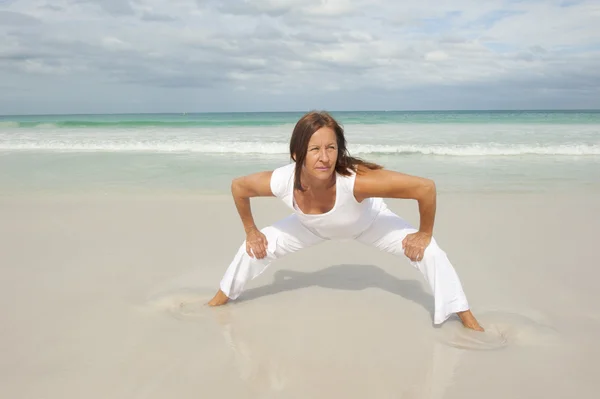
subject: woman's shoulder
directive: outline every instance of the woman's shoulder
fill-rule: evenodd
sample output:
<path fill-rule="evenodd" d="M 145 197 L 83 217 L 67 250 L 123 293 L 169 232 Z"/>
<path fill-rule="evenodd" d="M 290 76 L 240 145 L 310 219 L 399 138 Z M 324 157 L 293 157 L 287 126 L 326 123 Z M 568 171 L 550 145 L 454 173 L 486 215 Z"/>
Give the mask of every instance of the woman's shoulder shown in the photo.
<path fill-rule="evenodd" d="M 291 163 L 275 168 L 272 173 L 272 180 L 282 180 L 286 181 L 294 175 L 295 169 L 295 163 Z"/>
<path fill-rule="evenodd" d="M 270 183 L 273 194 L 277 197 L 282 197 L 286 195 L 286 194 L 293 185 L 293 180 L 295 168 L 295 163 L 291 163 L 279 167 L 273 170 Z"/>
<path fill-rule="evenodd" d="M 359 202 L 366 198 L 384 196 L 383 194 L 389 187 L 392 182 L 390 180 L 390 173 L 396 173 L 384 168 L 377 168 L 373 169 L 363 165 L 359 165 L 357 169 L 353 191 L 355 196 Z"/>

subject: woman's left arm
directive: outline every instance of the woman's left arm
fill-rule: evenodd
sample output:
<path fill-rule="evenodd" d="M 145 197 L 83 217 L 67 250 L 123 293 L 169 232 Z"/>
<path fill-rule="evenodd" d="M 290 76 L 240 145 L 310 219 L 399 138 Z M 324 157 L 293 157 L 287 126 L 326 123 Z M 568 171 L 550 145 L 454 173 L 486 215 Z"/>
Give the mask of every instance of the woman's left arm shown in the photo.
<path fill-rule="evenodd" d="M 370 197 L 393 198 L 413 199 L 418 201 L 420 219 L 419 232 L 409 235 L 403 244 L 406 248 L 406 255 L 413 260 L 422 260 L 424 250 L 430 242 L 433 232 L 436 210 L 436 186 L 433 180 L 383 169 L 373 170 L 362 168 L 356 177 L 354 193 L 358 202 Z"/>

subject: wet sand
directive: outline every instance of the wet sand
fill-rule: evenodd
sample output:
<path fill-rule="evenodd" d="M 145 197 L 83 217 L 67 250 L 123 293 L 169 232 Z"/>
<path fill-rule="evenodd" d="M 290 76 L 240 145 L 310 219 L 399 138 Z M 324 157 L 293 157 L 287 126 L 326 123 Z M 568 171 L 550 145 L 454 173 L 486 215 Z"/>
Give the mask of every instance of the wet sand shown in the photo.
<path fill-rule="evenodd" d="M 328 242 L 281 259 L 249 284 L 241 299 L 216 309 L 204 305 L 217 290 L 219 280 L 244 237 L 232 200 L 221 196 L 77 196 L 0 199 L 0 354 L 0 393 L 6 398 L 196 398 L 200 397 L 243 398 L 533 398 L 596 397 L 600 386 L 595 365 L 600 357 L 600 313 L 597 308 L 600 263 L 596 253 L 600 211 L 600 194 L 449 194 L 439 195 L 435 237 L 458 271 L 473 311 L 487 331 L 483 334 L 463 329 L 456 317 L 441 326 L 432 325 L 432 296 L 418 272 L 405 260 L 353 242 Z M 275 199 L 253 200 L 256 222 L 262 227 L 287 214 L 287 210 Z M 415 224 L 419 220 L 415 201 L 387 201 L 392 209 Z"/>

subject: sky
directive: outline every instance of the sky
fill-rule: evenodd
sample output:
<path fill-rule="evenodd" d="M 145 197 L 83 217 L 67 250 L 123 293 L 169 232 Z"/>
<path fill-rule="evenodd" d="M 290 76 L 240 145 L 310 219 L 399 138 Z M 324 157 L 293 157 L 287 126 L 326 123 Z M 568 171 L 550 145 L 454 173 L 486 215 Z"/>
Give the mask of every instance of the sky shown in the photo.
<path fill-rule="evenodd" d="M 600 1 L 506 0 L 450 0 L 286 0 L 0 0 L 0 114 L 279 111 L 331 110 L 600 109 Z"/>

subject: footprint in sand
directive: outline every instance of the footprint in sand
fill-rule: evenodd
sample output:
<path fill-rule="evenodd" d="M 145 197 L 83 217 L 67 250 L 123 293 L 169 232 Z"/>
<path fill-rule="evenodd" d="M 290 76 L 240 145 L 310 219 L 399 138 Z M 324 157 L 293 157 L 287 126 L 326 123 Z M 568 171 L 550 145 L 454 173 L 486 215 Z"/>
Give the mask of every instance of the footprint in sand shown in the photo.
<path fill-rule="evenodd" d="M 214 291 L 207 288 L 195 288 L 193 289 L 178 289 L 153 295 L 148 300 L 145 309 L 152 311 L 161 311 L 166 312 L 172 316 L 180 319 L 199 318 L 206 317 L 209 313 L 210 308 L 207 304 L 210 299 L 214 296 Z"/>
<path fill-rule="evenodd" d="M 479 313 L 478 318 L 481 325 L 485 328 L 485 332 L 477 332 L 463 327 L 460 321 L 452 319 L 440 327 L 439 339 L 442 343 L 455 348 L 473 350 L 496 350 L 511 346 L 530 346 L 553 345 L 558 344 L 559 334 L 553 327 L 537 321 L 531 318 L 515 313 L 495 311 Z"/>

